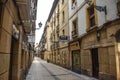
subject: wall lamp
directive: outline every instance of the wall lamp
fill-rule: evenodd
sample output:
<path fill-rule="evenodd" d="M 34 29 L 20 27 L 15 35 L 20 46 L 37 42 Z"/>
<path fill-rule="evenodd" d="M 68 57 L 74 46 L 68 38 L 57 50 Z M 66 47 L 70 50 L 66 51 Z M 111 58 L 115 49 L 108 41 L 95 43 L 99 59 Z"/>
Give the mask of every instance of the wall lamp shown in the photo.
<path fill-rule="evenodd" d="M 101 31 L 97 30 L 97 41 L 100 41 L 100 35 L 101 37 L 100 33 L 100 32 Z"/>

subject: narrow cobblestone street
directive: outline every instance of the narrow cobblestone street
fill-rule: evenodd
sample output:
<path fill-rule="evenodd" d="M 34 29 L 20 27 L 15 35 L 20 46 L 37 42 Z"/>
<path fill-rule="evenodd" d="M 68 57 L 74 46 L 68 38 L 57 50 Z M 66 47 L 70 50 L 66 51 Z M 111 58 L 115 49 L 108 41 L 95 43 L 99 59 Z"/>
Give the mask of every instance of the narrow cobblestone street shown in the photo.
<path fill-rule="evenodd" d="M 30 70 L 26 78 L 26 80 L 97 80 L 83 75 L 80 75 L 71 71 L 55 65 L 50 63 L 46 63 L 48 62 L 42 60 L 39 58 L 35 57 L 30 69 Z"/>

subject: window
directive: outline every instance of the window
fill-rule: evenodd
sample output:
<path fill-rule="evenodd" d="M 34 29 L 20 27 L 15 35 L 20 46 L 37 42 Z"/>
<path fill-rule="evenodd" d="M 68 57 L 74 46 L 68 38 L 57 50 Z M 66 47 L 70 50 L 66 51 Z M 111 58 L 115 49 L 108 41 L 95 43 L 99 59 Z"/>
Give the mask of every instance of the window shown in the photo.
<path fill-rule="evenodd" d="M 76 0 L 72 0 L 72 2 L 71 9 L 75 9 L 77 4 Z"/>
<path fill-rule="evenodd" d="M 72 4 L 74 4 L 76 1 L 77 0 L 72 0 Z"/>
<path fill-rule="evenodd" d="M 119 17 L 120 15 L 120 0 L 118 0 L 117 4 L 118 12 Z"/>
<path fill-rule="evenodd" d="M 64 4 L 64 0 L 62 0 L 62 4 Z"/>
<path fill-rule="evenodd" d="M 2 6 L 0 4 L 0 26 L 1 24 L 2 18 L 1 20 L 2 16 Z"/>
<path fill-rule="evenodd" d="M 59 33 L 57 33 L 57 38 L 59 38 Z"/>
<path fill-rule="evenodd" d="M 94 9 L 94 5 L 91 5 L 88 9 L 88 16 L 89 24 L 88 22 L 89 26 L 90 27 L 96 26 L 95 25 L 95 14 Z"/>
<path fill-rule="evenodd" d="M 76 18 L 72 23 L 72 37 L 74 37 L 78 34 L 77 30 L 78 32 L 78 19 Z"/>
<path fill-rule="evenodd" d="M 56 17 L 54 17 L 54 27 L 56 24 Z"/>
<path fill-rule="evenodd" d="M 117 43 L 118 41 L 120 44 L 120 31 L 119 31 L 116 36 Z"/>
<path fill-rule="evenodd" d="M 63 15 L 65 15 L 63 10 L 62 14 L 62 18 L 63 18 L 62 22 L 64 23 L 65 16 Z"/>
<path fill-rule="evenodd" d="M 58 7 L 57 17 L 58 25 L 59 23 L 59 4 Z"/>
<path fill-rule="evenodd" d="M 65 32 L 63 28 L 62 33 L 64 36 L 65 34 Z"/>

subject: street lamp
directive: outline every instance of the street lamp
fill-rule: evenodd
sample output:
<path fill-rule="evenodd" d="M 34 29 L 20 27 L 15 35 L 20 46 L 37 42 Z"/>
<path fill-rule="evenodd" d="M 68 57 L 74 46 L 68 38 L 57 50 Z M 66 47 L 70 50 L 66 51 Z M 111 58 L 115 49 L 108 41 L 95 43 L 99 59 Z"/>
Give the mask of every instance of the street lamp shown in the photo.
<path fill-rule="evenodd" d="M 42 25 L 41 21 L 39 24 L 38 22 L 39 27 L 43 26 Z"/>
<path fill-rule="evenodd" d="M 41 21 L 40 23 L 38 23 L 39 28 L 34 29 L 36 30 L 39 30 L 42 26 L 42 25 Z"/>

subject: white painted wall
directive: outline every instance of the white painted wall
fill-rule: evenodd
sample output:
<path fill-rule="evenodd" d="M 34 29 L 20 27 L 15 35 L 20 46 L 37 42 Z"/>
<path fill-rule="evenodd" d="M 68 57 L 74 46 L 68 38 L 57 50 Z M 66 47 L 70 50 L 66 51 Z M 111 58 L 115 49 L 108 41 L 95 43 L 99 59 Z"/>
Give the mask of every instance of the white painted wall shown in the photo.
<path fill-rule="evenodd" d="M 86 33 L 86 10 L 85 9 L 86 9 L 86 6 L 84 6 L 82 9 L 79 10 L 74 16 L 73 15 L 75 12 L 79 8 L 79 6 L 81 6 L 81 4 L 84 2 L 83 0 L 77 0 L 77 5 L 75 9 L 71 9 L 71 0 L 69 0 L 69 27 L 70 27 L 70 30 L 69 30 L 70 32 L 69 33 L 70 33 L 70 41 L 72 39 L 72 33 L 71 32 L 72 32 L 72 21 L 77 18 L 76 17 L 78 17 L 78 34 L 79 34 L 79 36 L 83 34 Z M 73 17 L 72 17 L 73 16 Z"/>
<path fill-rule="evenodd" d="M 86 8 L 88 5 L 87 4 L 82 7 L 73 17 L 73 15 L 75 12 L 84 1 L 85 0 L 77 0 L 77 7 L 76 5 L 75 9 L 71 9 L 71 0 L 69 0 L 69 27 L 70 31 L 69 29 L 70 35 L 70 41 L 72 38 L 72 32 L 71 34 L 72 30 L 72 22 L 78 15 L 78 28 L 79 36 L 85 33 L 86 33 Z M 106 4 L 107 8 L 107 13 L 106 17 L 104 12 L 101 12 L 97 11 L 98 25 L 99 26 L 100 26 L 107 22 L 107 21 L 111 21 L 117 18 L 118 18 L 117 13 L 117 9 L 116 2 L 118 1 L 114 0 L 96 0 L 96 5 L 99 6 L 105 6 Z"/>
<path fill-rule="evenodd" d="M 85 32 L 86 34 L 86 7 L 85 5 L 83 8 L 82 7 L 80 11 L 79 9 L 78 16 L 78 28 L 79 36 L 84 34 Z"/>
<path fill-rule="evenodd" d="M 96 0 L 96 5 L 99 6 L 105 6 L 106 4 L 107 8 L 107 13 L 106 18 L 105 20 L 105 16 L 104 12 L 101 12 L 97 11 L 98 17 L 98 26 L 100 26 L 107 22 L 108 21 L 114 20 L 114 19 L 118 18 L 117 14 L 117 10 L 116 1 L 114 0 Z"/>
<path fill-rule="evenodd" d="M 82 3 L 83 2 L 85 1 L 83 0 L 76 0 L 77 2 L 76 6 L 75 4 L 75 9 L 72 9 L 72 0 L 69 0 L 69 19 L 77 9 Z"/>

